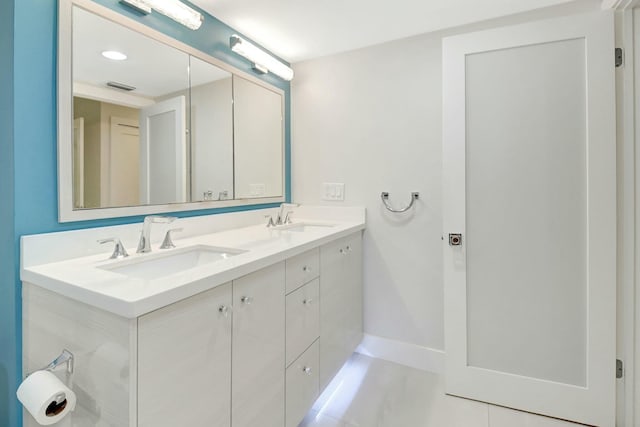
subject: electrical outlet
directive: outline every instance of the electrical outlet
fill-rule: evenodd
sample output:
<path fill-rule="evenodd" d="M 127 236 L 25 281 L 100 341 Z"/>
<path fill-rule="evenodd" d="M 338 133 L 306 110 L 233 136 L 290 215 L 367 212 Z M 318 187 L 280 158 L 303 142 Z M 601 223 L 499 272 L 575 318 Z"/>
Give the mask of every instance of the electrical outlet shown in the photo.
<path fill-rule="evenodd" d="M 323 183 L 323 187 L 322 198 L 323 200 L 332 201 L 344 201 L 345 193 L 345 183 Z"/>

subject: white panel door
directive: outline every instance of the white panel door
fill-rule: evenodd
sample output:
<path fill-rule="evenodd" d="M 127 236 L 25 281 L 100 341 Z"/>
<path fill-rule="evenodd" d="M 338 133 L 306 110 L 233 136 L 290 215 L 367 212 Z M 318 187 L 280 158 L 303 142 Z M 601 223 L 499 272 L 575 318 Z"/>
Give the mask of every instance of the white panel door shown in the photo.
<path fill-rule="evenodd" d="M 446 393 L 532 412 L 599 426 L 615 426 L 616 174 L 613 14 L 602 12 L 533 23 L 447 38 L 443 42 L 443 99 L 444 235 Z M 462 233 L 461 245 L 451 245 L 449 234 Z"/>
<path fill-rule="evenodd" d="M 186 98 L 182 95 L 159 102 L 149 107 L 143 108 L 140 113 L 140 204 L 161 204 L 183 202 L 187 202 L 187 177 L 186 120 Z"/>
<path fill-rule="evenodd" d="M 140 200 L 139 187 L 134 184 L 139 182 L 140 168 L 139 120 L 111 116 L 110 120 L 109 167 L 109 206 L 137 206 Z"/>

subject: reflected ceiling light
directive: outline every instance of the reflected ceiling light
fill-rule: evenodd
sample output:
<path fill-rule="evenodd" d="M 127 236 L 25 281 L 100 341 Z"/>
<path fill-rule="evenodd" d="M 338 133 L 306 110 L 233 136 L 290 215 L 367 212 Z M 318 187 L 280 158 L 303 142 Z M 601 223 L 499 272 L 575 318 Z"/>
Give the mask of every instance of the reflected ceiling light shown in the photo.
<path fill-rule="evenodd" d="M 151 13 L 152 9 L 160 13 L 193 30 L 197 30 L 201 26 L 204 19 L 203 15 L 197 11 L 178 0 L 120 0 L 121 3 L 133 8 L 139 12 L 147 14 Z"/>
<path fill-rule="evenodd" d="M 291 68 L 268 53 L 238 36 L 234 35 L 230 37 L 230 46 L 233 51 L 244 57 L 254 63 L 254 69 L 260 72 L 264 72 L 269 71 L 287 81 L 292 80 L 294 73 Z"/>
<path fill-rule="evenodd" d="M 121 52 L 117 51 L 102 51 L 102 56 L 108 59 L 113 60 L 119 61 L 126 60 L 128 56 Z"/>

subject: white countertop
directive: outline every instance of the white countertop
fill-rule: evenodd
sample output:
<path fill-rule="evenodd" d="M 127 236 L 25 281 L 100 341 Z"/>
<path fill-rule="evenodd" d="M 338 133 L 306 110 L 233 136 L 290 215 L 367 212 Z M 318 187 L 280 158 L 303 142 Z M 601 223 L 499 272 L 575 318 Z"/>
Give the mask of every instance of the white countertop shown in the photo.
<path fill-rule="evenodd" d="M 40 246 L 35 252 L 43 252 L 41 245 L 47 245 L 47 239 L 38 240 L 38 236 L 30 236 L 22 242 L 23 258 L 21 272 L 21 280 L 126 318 L 134 318 L 209 289 L 329 242 L 356 232 L 365 228 L 364 210 L 360 208 L 362 215 L 329 215 L 330 220 L 320 221 L 318 211 L 301 209 L 300 214 L 308 213 L 309 218 L 295 216 L 295 223 L 323 223 L 332 226 L 315 228 L 302 232 L 276 228 L 268 228 L 263 224 L 242 227 L 179 239 L 174 237 L 175 249 L 160 250 L 158 240 L 152 246 L 153 252 L 146 254 L 135 254 L 136 247 L 124 243 L 130 256 L 123 260 L 109 260 L 106 252 L 49 262 L 31 262 L 30 248 Z M 112 264 L 145 258 L 162 256 L 196 245 L 203 245 L 239 249 L 247 251 L 231 257 L 156 279 L 146 280 L 135 278 L 104 269 Z M 87 238 L 97 235 L 93 232 L 75 233 L 76 238 Z M 173 225 L 179 227 L 181 221 L 192 222 L 203 220 L 190 218 L 177 220 Z M 109 232 L 118 232 L 118 227 L 112 227 Z M 66 233 L 52 233 L 59 236 Z"/>

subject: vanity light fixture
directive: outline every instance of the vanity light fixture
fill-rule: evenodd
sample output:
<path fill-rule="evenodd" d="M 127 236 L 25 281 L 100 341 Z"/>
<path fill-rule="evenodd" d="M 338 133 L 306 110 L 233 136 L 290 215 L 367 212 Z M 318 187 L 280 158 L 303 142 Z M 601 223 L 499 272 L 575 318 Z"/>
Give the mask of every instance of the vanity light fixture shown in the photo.
<path fill-rule="evenodd" d="M 230 37 L 230 46 L 233 51 L 244 57 L 254 63 L 254 69 L 257 71 L 262 73 L 271 72 L 276 75 L 287 81 L 292 80 L 294 73 L 292 69 L 271 55 L 235 34 Z"/>
<path fill-rule="evenodd" d="M 201 26 L 204 19 L 202 14 L 178 0 L 120 0 L 120 3 L 130 7 L 143 14 L 148 14 L 155 10 L 160 13 L 193 30 L 197 30 Z"/>
<path fill-rule="evenodd" d="M 108 59 L 113 60 L 120 61 L 125 60 L 127 59 L 127 55 L 121 52 L 117 51 L 102 51 L 102 56 Z"/>
<path fill-rule="evenodd" d="M 140 13 L 145 14 L 150 14 L 151 12 L 151 7 L 143 0 L 120 0 L 120 3 L 133 9 Z"/>

